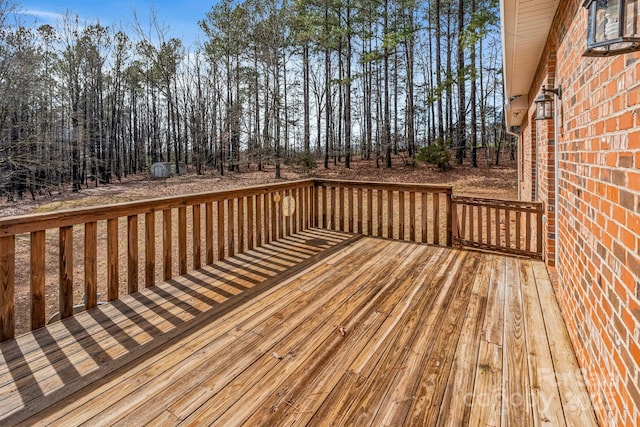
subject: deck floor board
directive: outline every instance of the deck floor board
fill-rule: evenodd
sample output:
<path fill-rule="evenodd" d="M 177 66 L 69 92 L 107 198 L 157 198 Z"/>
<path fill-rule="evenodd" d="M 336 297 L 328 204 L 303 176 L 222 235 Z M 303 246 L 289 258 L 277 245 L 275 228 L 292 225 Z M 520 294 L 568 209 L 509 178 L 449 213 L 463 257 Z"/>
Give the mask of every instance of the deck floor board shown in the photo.
<path fill-rule="evenodd" d="M 49 425 L 329 425 L 537 425 L 551 419 L 556 424 L 597 425 L 566 334 L 543 262 L 355 235 L 319 229 L 309 229 L 261 247 L 255 248 L 162 284 L 8 342 L 0 344 L 0 424 Z"/>

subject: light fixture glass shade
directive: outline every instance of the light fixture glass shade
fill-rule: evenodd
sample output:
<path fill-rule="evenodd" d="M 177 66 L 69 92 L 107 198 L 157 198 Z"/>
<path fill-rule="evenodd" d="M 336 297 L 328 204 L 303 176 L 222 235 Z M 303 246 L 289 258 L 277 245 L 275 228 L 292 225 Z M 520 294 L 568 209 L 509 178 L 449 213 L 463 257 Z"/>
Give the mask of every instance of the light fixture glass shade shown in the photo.
<path fill-rule="evenodd" d="M 584 56 L 610 56 L 640 50 L 640 0 L 587 0 L 582 4 L 588 11 L 587 40 L 587 47 Z"/>
<path fill-rule="evenodd" d="M 535 116 L 535 120 L 544 120 L 553 119 L 553 100 L 543 89 L 543 93 L 535 100 L 536 112 Z"/>

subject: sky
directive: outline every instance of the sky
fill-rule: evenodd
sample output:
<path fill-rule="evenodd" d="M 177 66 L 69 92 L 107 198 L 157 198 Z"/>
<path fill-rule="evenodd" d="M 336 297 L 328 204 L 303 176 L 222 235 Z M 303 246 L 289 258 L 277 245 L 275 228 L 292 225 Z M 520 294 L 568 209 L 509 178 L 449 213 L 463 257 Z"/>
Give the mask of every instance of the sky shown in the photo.
<path fill-rule="evenodd" d="M 180 38 L 188 48 L 199 36 L 198 21 L 203 20 L 206 14 L 216 2 L 216 0 L 161 0 L 145 1 L 123 0 L 18 0 L 19 8 L 25 22 L 36 19 L 38 25 L 47 23 L 52 24 L 69 12 L 73 15 L 77 14 L 81 21 L 94 22 L 98 20 L 103 25 L 108 26 L 114 24 L 119 25 L 129 34 L 132 28 L 134 11 L 135 10 L 144 29 L 148 29 L 151 10 L 155 10 L 159 23 L 168 28 L 167 38 L 172 37 Z"/>

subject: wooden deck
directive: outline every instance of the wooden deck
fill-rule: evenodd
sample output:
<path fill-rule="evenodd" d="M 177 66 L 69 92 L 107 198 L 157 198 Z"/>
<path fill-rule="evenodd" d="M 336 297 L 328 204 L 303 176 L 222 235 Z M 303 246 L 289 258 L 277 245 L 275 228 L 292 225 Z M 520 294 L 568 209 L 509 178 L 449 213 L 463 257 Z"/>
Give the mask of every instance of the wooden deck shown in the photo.
<path fill-rule="evenodd" d="M 596 425 L 594 415 L 568 339 L 544 264 L 538 261 L 311 229 L 228 259 L 17 338 L 0 344 L 0 424 L 107 425 L 381 425 Z"/>

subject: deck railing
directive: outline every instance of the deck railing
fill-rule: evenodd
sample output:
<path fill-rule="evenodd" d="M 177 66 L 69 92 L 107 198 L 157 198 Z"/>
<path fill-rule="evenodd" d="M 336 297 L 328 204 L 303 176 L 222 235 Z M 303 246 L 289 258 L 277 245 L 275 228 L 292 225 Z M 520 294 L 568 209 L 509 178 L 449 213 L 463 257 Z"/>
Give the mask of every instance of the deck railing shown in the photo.
<path fill-rule="evenodd" d="M 12 338 L 16 335 L 16 286 L 21 287 L 19 295 L 29 295 L 28 301 L 19 300 L 20 332 L 41 328 L 56 310 L 60 318 L 71 317 L 75 312 L 95 307 L 100 301 L 111 301 L 179 275 L 245 251 L 254 249 L 309 227 L 317 227 L 372 236 L 447 246 L 461 245 L 522 255 L 542 256 L 542 210 L 540 204 L 498 201 L 453 196 L 451 186 L 309 179 L 247 188 L 141 201 L 0 219 L 0 342 Z"/>
<path fill-rule="evenodd" d="M 525 202 L 453 196 L 452 201 L 453 223 L 453 244 L 468 247 L 490 250 L 508 254 L 530 256 L 538 258 L 542 258 L 542 223 L 543 209 L 541 203 Z"/>
<path fill-rule="evenodd" d="M 317 210 L 319 227 L 380 237 L 451 246 L 451 205 L 452 187 L 416 184 L 382 183 L 330 180 L 316 180 L 319 203 Z"/>
<path fill-rule="evenodd" d="M 55 309 L 63 319 L 73 315 L 75 310 L 95 307 L 98 303 L 98 292 L 103 291 L 108 301 L 115 301 L 123 294 L 138 292 L 141 283 L 146 287 L 200 267 L 262 245 L 309 227 L 314 217 L 312 207 L 314 180 L 304 180 L 243 189 L 165 198 L 104 206 L 0 219 L 0 342 L 15 336 L 15 285 L 28 287 L 31 331 L 44 326 Z M 51 293 L 57 286 L 58 292 L 58 306 L 52 310 Z M 84 291 L 84 304 L 80 307 L 74 305 Z"/>

